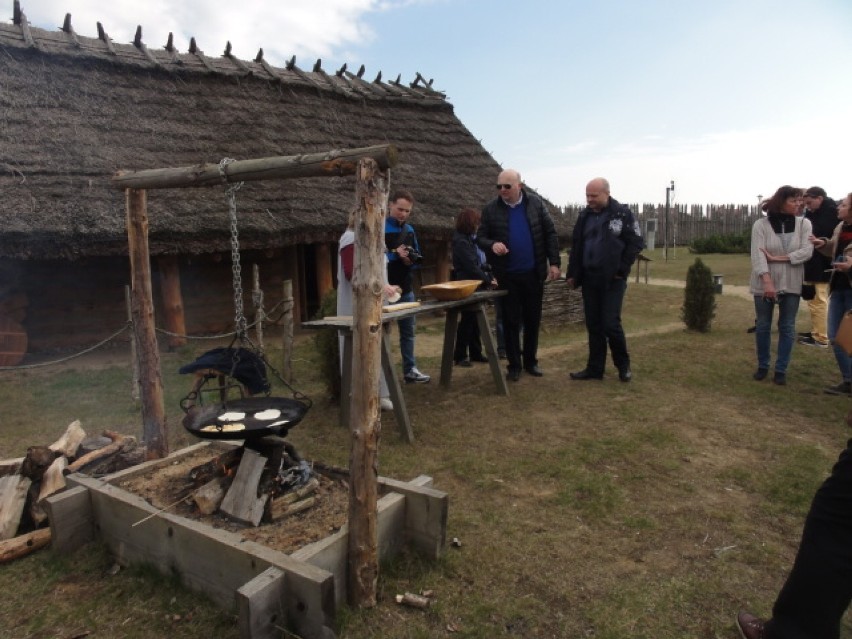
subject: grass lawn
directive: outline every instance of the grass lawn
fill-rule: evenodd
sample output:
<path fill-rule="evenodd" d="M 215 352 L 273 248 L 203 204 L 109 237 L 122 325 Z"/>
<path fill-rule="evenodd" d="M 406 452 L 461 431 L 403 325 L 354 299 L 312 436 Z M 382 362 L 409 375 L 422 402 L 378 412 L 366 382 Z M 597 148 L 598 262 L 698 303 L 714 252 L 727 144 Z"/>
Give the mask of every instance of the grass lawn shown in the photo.
<path fill-rule="evenodd" d="M 610 367 L 604 382 L 573 382 L 567 373 L 584 368 L 587 351 L 583 327 L 549 328 L 541 337 L 540 364 L 546 376 L 511 384 L 509 397 L 496 396 L 485 365 L 456 370 L 450 391 L 437 386 L 442 328 L 440 317 L 418 322 L 418 367 L 437 376 L 434 383 L 404 387 L 417 442 L 410 446 L 399 439 L 393 417 L 384 413 L 379 473 L 406 480 L 427 473 L 450 497 L 448 537 L 462 540 L 434 564 L 407 553 L 381 569 L 377 608 L 341 611 L 337 636 L 350 639 L 539 637 L 617 639 L 732 638 L 737 636 L 732 619 L 740 607 L 766 616 L 791 565 L 810 499 L 850 435 L 844 421 L 850 400 L 821 394 L 838 377 L 831 351 L 796 345 L 785 388 L 750 379 L 755 365 L 753 336 L 746 333 L 755 315 L 749 299 L 718 295 L 716 316 L 709 334 L 686 333 L 679 318 L 684 291 L 671 287 L 630 283 L 623 313 L 635 380 L 622 385 Z M 0 638 L 70 637 L 86 631 L 101 637 L 238 637 L 233 612 L 221 612 L 182 589 L 179 583 L 137 568 L 111 573 L 112 560 L 94 544 L 68 557 L 43 551 L 2 568 L 8 587 L 0 604 Z M 24 455 L 27 446 L 52 442 L 74 418 L 91 434 L 107 428 L 142 436 L 138 410 L 129 397 L 129 371 L 118 352 L 99 361 L 0 375 L 0 397 L 6 412 L 0 423 L 0 458 Z M 294 366 L 297 386 L 315 399 L 310 414 L 288 437 L 304 456 L 344 466 L 348 463 L 349 437 L 337 424 L 337 407 L 325 397 L 310 335 L 300 338 Z M 174 371 L 210 345 L 201 342 L 179 353 L 164 353 L 163 366 L 172 449 L 194 442 L 180 430 L 178 402 L 190 383 Z M 701 255 L 701 259 L 730 284 L 747 284 L 748 256 Z M 652 251 L 651 278 L 682 280 L 694 257 L 681 247 L 667 263 L 660 250 Z M 434 590 L 437 602 L 427 610 L 403 609 L 393 601 L 397 593 Z M 810 328 L 806 304 L 801 305 L 798 330 Z M 852 638 L 852 623 L 846 619 L 840 636 Z"/>

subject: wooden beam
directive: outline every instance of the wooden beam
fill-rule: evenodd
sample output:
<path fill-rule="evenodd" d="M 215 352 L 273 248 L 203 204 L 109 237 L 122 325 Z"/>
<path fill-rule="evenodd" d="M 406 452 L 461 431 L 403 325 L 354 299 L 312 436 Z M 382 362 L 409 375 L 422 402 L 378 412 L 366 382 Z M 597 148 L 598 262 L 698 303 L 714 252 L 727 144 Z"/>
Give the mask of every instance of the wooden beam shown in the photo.
<path fill-rule="evenodd" d="M 358 160 L 365 157 L 373 159 L 382 171 L 393 167 L 397 164 L 397 149 L 392 145 L 388 144 L 354 149 L 333 150 L 326 152 L 293 156 L 281 156 L 248 160 L 237 160 L 222 167 L 217 163 L 209 163 L 189 167 L 154 169 L 138 171 L 119 171 L 112 177 L 112 183 L 115 188 L 153 189 L 162 188 L 196 187 L 245 181 L 255 181 L 268 179 L 341 176 L 354 174 Z"/>
<path fill-rule="evenodd" d="M 180 279 L 180 270 L 177 256 L 173 255 L 158 256 L 158 263 L 160 274 L 161 292 L 164 314 L 164 323 L 167 331 L 172 334 L 167 337 L 168 348 L 172 350 L 182 347 L 187 343 L 185 318 Z"/>
<path fill-rule="evenodd" d="M 143 430 L 143 438 L 146 445 L 146 457 L 150 460 L 165 457 L 168 453 L 165 412 L 159 353 L 155 329 L 148 238 L 148 227 L 146 190 L 126 189 L 126 217 L 131 273 L 131 303 L 133 319 L 133 327 L 139 361 Z"/>
<path fill-rule="evenodd" d="M 451 246 L 449 242 L 437 242 L 435 246 L 439 249 L 436 252 L 436 262 L 435 283 L 445 282 L 450 280 L 450 273 L 452 265 L 451 252 Z"/>
<path fill-rule="evenodd" d="M 332 260 L 332 255 L 331 246 L 327 243 L 319 243 L 315 245 L 315 269 L 318 299 L 321 301 L 329 291 L 333 289 Z"/>
<path fill-rule="evenodd" d="M 382 316 L 382 298 L 384 275 L 384 230 L 390 175 L 382 172 L 376 162 L 370 159 L 359 160 L 356 184 L 358 207 L 355 223 L 355 262 L 352 283 L 354 296 L 353 313 L 353 356 L 358 363 L 351 385 L 350 445 L 349 552 L 348 589 L 349 600 L 352 605 L 362 607 L 375 607 L 378 575 L 377 483 L 378 473 L 378 444 L 381 427 L 379 404 L 379 382 L 381 362 Z"/>

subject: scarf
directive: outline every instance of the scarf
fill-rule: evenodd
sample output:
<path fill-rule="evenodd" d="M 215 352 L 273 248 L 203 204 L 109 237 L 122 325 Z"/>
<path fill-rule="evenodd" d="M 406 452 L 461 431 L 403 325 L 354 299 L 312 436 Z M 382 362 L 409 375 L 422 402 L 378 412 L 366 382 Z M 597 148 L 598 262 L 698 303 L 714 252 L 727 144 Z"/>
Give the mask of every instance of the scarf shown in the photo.
<path fill-rule="evenodd" d="M 795 226 L 796 216 L 782 213 L 769 213 L 767 217 L 770 224 L 773 230 L 776 234 L 791 233 L 795 231 Z"/>

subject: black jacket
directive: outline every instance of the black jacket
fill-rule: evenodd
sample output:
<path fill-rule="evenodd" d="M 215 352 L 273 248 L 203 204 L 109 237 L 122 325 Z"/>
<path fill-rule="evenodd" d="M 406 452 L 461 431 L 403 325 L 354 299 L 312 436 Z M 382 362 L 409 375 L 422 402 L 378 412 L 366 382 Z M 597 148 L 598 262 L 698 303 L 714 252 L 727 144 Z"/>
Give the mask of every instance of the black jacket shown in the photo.
<path fill-rule="evenodd" d="M 641 235 L 637 221 L 629 207 L 610 198 L 607 205 L 600 213 L 595 213 L 589 206 L 581 211 L 572 233 L 572 242 L 567 273 L 567 279 L 573 279 L 575 288 L 581 286 L 585 270 L 583 264 L 584 242 L 584 230 L 586 222 L 590 215 L 605 215 L 604 225 L 608 230 L 604 239 L 604 250 L 608 257 L 606 261 L 606 269 L 603 274 L 607 280 L 617 276 L 626 279 L 637 256 L 644 247 L 644 241 Z"/>
<path fill-rule="evenodd" d="M 813 211 L 808 210 L 804 216 L 811 222 L 813 235 L 819 238 L 830 238 L 838 223 L 837 212 L 837 205 L 831 198 L 825 197 L 819 208 Z M 813 256 L 804 265 L 804 280 L 808 282 L 828 282 L 831 277 L 831 259 L 818 251 L 814 251 Z"/>
<path fill-rule="evenodd" d="M 471 235 L 465 234 L 454 230 L 452 241 L 452 260 L 455 280 L 472 280 L 477 279 L 481 280 L 486 288 L 492 281 L 491 273 L 484 271 L 477 248 Z"/>
<path fill-rule="evenodd" d="M 532 235 L 536 274 L 542 282 L 547 278 L 548 266 L 561 266 L 558 244 L 558 239 L 554 224 L 542 200 L 537 196 L 522 189 L 528 221 Z M 497 241 L 508 245 L 508 205 L 498 196 L 483 207 L 480 226 L 477 233 L 477 244 L 482 248 L 500 286 L 504 284 L 508 263 L 508 255 L 498 256 L 493 253 L 492 247 Z"/>

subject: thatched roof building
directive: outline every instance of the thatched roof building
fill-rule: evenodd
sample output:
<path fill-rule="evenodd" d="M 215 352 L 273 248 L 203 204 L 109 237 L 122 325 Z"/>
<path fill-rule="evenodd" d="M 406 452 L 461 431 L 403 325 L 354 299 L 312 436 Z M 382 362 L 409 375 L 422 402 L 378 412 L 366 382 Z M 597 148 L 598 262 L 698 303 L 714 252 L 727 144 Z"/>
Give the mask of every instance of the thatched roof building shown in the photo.
<path fill-rule="evenodd" d="M 148 47 L 139 28 L 132 44 L 114 43 L 99 22 L 97 38 L 77 34 L 67 14 L 63 27 L 53 32 L 31 27 L 16 0 L 12 23 L 0 23 L 0 217 L 0 262 L 10 263 L 127 256 L 124 195 L 109 184 L 115 171 L 187 166 L 230 158 L 243 159 L 302 154 L 391 143 L 399 150 L 399 166 L 392 171 L 392 186 L 411 189 L 417 200 L 414 221 L 423 240 L 447 241 L 451 234 L 453 216 L 464 206 L 479 206 L 492 196 L 499 165 L 456 117 L 445 95 L 418 74 L 410 84 L 384 78 L 365 79 L 363 68 L 354 73 L 344 68 L 326 72 L 319 61 L 309 70 L 299 68 L 293 58 L 281 69 L 264 61 L 262 49 L 254 60 L 237 60 L 227 44 L 220 56 L 205 55 L 193 39 L 188 52 L 178 52 L 169 40 L 163 47 Z M 290 247 L 336 242 L 354 201 L 354 179 L 341 177 L 247 183 L 238 194 L 241 246 L 248 251 L 286 250 Z M 227 208 L 222 188 L 159 190 L 148 195 L 151 255 L 198 256 L 220 254 L 228 249 Z"/>

